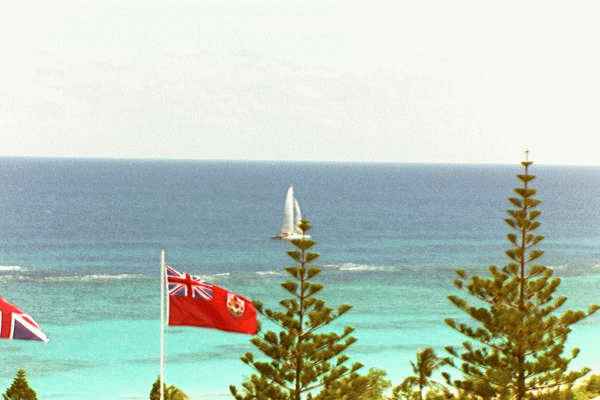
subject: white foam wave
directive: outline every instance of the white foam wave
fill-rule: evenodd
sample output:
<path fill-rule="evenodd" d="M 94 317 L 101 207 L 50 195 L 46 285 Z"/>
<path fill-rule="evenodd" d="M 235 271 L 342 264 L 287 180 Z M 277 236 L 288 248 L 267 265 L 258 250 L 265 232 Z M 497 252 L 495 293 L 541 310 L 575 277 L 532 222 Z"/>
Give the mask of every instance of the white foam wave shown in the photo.
<path fill-rule="evenodd" d="M 281 272 L 269 270 L 270 271 L 256 271 L 256 274 L 263 276 L 278 276 L 283 275 Z"/>
<path fill-rule="evenodd" d="M 384 271 L 391 271 L 394 269 L 390 266 L 372 265 L 365 264 L 347 263 L 343 263 L 341 264 L 329 264 L 322 266 L 325 268 L 335 269 L 340 271 L 353 272 L 363 272 Z"/>
<path fill-rule="evenodd" d="M 229 277 L 231 273 L 225 273 L 212 274 L 204 275 L 194 275 L 198 278 L 203 281 L 207 281 L 209 282 L 211 281 Z"/>
<path fill-rule="evenodd" d="M 355 271 L 359 272 L 363 271 L 367 272 L 368 271 L 385 271 L 389 269 L 387 268 L 382 266 L 366 265 L 360 265 L 350 264 L 348 265 L 344 265 L 339 268 L 340 271 Z"/>
<path fill-rule="evenodd" d="M 89 275 L 54 276 L 47 276 L 43 277 L 28 275 L 6 275 L 0 276 L 0 281 L 19 281 L 32 282 L 53 283 L 76 282 L 105 282 L 117 280 L 139 279 L 144 277 L 142 274 L 91 274 Z"/>
<path fill-rule="evenodd" d="M 548 265 L 547 267 L 553 270 L 557 270 L 557 271 L 569 269 L 569 265 L 565 264 L 561 264 L 559 265 Z"/>
<path fill-rule="evenodd" d="M 117 274 L 113 275 L 105 274 L 93 274 L 91 275 L 86 275 L 81 277 L 81 281 L 88 281 L 117 280 L 134 279 L 138 279 L 144 276 L 140 274 Z"/>
<path fill-rule="evenodd" d="M 15 265 L 0 265 L 0 272 L 6 272 L 23 271 L 24 269 L 23 267 Z"/>
<path fill-rule="evenodd" d="M 40 280 L 47 282 L 85 282 L 108 281 L 119 280 L 138 279 L 144 276 L 140 274 L 89 274 L 91 275 L 69 276 L 57 276 L 45 277 Z"/>

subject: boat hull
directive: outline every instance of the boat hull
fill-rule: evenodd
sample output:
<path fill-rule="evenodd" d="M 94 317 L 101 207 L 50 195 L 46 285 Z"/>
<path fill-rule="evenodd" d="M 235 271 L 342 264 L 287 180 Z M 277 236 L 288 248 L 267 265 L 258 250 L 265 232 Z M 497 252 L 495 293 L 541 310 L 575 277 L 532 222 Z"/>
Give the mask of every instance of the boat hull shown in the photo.
<path fill-rule="evenodd" d="M 279 240 L 287 240 L 287 241 L 303 239 L 310 239 L 311 237 L 310 235 L 294 234 L 290 235 L 285 235 L 287 236 L 280 235 L 274 236 L 270 239 Z"/>

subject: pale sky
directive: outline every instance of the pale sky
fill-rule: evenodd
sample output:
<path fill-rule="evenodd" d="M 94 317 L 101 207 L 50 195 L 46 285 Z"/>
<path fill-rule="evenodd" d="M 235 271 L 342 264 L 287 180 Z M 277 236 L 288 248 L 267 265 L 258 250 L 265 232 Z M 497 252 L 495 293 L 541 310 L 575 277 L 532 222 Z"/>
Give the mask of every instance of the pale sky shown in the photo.
<path fill-rule="evenodd" d="M 0 18 L 0 156 L 50 156 L 150 158 L 373 161 L 475 163 L 512 163 L 519 160 L 525 146 L 532 150 L 533 159 L 548 164 L 600 164 L 600 1 L 493 1 L 219 0 L 21 0 L 3 2 Z"/>

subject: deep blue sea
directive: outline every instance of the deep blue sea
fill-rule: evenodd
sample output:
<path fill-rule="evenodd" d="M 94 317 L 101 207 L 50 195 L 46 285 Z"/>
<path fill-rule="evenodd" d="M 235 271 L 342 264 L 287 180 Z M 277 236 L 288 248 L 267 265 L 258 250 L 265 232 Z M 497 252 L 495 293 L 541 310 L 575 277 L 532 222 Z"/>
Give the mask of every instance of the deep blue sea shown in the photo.
<path fill-rule="evenodd" d="M 0 158 L 0 295 L 21 307 L 39 322 L 50 338 L 49 344 L 0 341 L 0 390 L 4 391 L 19 367 L 25 368 L 40 399 L 145 399 L 159 370 L 159 252 L 165 247 L 168 263 L 273 306 L 286 295 L 278 285 L 285 277 L 280 271 L 292 261 L 285 254 L 290 244 L 270 239 L 281 225 L 284 197 L 289 184 L 293 184 L 305 216 L 311 219 L 326 288 L 322 296 L 332 304 L 350 303 L 355 307 L 335 328 L 348 324 L 354 326 L 359 340 L 350 353 L 353 360 L 387 370 L 391 379 L 398 384 L 418 348 L 459 344 L 463 340 L 444 326 L 443 318 L 460 315 L 448 303 L 455 268 L 484 272 L 488 264 L 504 265 L 507 229 L 503 220 L 512 188 L 517 185 L 518 166 L 325 163 L 88 160 Z M 581 308 L 600 300 L 600 168 L 533 166 L 542 206 L 543 262 L 563 278 L 560 292 L 569 297 L 566 307 Z M 169 328 L 167 335 L 167 379 L 196 399 L 229 398 L 227 385 L 240 383 L 251 372 L 238 358 L 250 348 L 248 336 L 194 328 Z M 577 325 L 568 344 L 583 348 L 574 366 L 587 366 L 600 370 L 600 315 Z"/>

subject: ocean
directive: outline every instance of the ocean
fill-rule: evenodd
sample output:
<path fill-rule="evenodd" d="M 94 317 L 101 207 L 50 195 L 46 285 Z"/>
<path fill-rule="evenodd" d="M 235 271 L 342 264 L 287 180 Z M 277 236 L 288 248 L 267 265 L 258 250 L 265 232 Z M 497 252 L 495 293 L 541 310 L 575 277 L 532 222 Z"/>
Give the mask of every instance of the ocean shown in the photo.
<path fill-rule="evenodd" d="M 444 325 L 444 317 L 462 317 L 448 302 L 456 267 L 483 273 L 488 265 L 505 265 L 508 229 L 503 221 L 520 166 L 211 161 L 180 161 L 0 158 L 0 294 L 33 316 L 49 336 L 50 343 L 0 341 L 0 390 L 5 390 L 18 368 L 25 368 L 40 399 L 146 399 L 159 370 L 159 249 L 166 248 L 168 263 L 272 306 L 286 295 L 279 285 L 285 277 L 281 270 L 292 262 L 285 253 L 291 245 L 271 239 L 281 224 L 285 192 L 292 183 L 304 214 L 311 221 L 323 272 L 319 278 L 326 286 L 321 296 L 332 305 L 351 303 L 354 308 L 331 329 L 354 326 L 358 340 L 349 355 L 369 368 L 384 368 L 395 384 L 410 370 L 409 362 L 420 347 L 431 346 L 443 354 L 443 346 L 460 344 L 463 339 Z M 532 166 L 542 205 L 543 263 L 552 267 L 563 280 L 559 292 L 569 297 L 565 307 L 582 308 L 600 300 L 600 167 Z M 238 360 L 243 353 L 252 349 L 248 336 L 195 328 L 169 328 L 167 332 L 167 381 L 183 389 L 194 399 L 230 398 L 227 385 L 241 383 L 252 371 Z M 574 367 L 588 366 L 600 371 L 600 315 L 576 325 L 568 345 L 582 347 Z"/>

